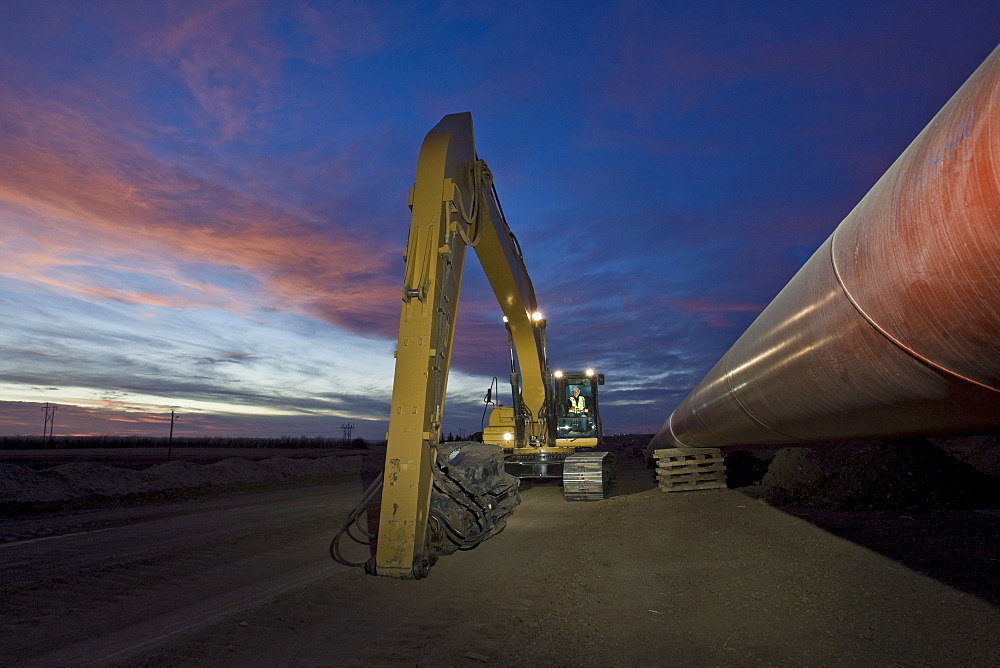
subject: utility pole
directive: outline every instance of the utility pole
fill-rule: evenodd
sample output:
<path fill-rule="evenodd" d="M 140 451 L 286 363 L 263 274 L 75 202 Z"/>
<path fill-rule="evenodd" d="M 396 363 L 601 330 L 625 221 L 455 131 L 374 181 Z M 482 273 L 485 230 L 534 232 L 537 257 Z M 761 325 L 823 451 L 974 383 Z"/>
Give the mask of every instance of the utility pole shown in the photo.
<path fill-rule="evenodd" d="M 170 428 L 168 442 L 168 461 L 171 461 L 172 451 L 172 442 L 174 427 L 175 417 L 175 411 L 172 409 L 171 414 Z"/>
<path fill-rule="evenodd" d="M 355 426 L 354 423 L 347 422 L 341 425 L 341 427 L 343 430 L 343 445 L 347 446 L 350 444 L 352 431 Z"/>
<path fill-rule="evenodd" d="M 57 406 L 46 403 L 43 408 L 45 414 L 43 426 L 43 440 L 50 443 L 54 432 L 54 422 Z"/>

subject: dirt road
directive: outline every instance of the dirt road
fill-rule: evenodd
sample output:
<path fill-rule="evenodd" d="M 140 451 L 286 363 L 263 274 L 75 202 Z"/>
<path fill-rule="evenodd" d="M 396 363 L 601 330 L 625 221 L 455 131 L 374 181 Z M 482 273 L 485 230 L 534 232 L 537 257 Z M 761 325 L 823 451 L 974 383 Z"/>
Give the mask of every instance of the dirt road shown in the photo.
<path fill-rule="evenodd" d="M 666 495 L 655 490 L 639 465 L 626 461 L 621 495 L 600 503 L 565 503 L 557 485 L 536 485 L 527 490 L 505 533 L 472 551 L 446 557 L 421 582 L 373 578 L 335 564 L 325 555 L 329 537 L 360 491 L 352 485 L 299 489 L 128 510 L 104 511 L 22 521 L 24 535 L 38 523 L 42 536 L 0 546 L 3 575 L 1 664 L 174 665 L 200 663 L 219 665 L 451 665 L 547 663 L 565 665 L 887 665 L 986 666 L 1000 663 L 994 635 L 1000 624 L 1000 611 L 983 596 L 965 593 L 854 542 L 728 489 Z M 1000 518 L 982 514 L 982 529 L 1000 535 Z M 60 537 L 65 530 L 90 532 Z"/>

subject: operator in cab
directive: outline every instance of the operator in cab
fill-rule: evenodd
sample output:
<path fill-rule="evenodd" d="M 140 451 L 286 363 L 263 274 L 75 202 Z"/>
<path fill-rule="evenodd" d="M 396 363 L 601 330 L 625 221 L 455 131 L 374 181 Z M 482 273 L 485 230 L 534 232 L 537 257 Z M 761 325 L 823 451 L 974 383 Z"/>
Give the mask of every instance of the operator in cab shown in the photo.
<path fill-rule="evenodd" d="M 578 387 L 574 387 L 568 400 L 568 414 L 570 418 L 577 418 L 573 421 L 575 424 L 575 431 L 584 432 L 588 430 L 588 419 L 589 409 L 586 398 L 581 395 L 581 391 Z"/>

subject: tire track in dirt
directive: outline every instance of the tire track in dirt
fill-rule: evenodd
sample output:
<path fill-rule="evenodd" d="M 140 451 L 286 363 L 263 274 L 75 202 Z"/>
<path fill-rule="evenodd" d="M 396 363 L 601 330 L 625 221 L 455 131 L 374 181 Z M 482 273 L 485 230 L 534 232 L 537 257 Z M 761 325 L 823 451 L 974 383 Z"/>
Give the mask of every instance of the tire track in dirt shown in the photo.
<path fill-rule="evenodd" d="M 160 518 L 98 530 L 3 544 L 0 549 L 4 577 L 0 591 L 0 626 L 6 639 L 0 651 L 1 663 L 90 664 L 114 663 L 213 621 L 330 575 L 335 568 L 326 553 L 333 518 L 346 515 L 357 493 L 355 484 L 296 491 L 301 500 L 287 493 L 244 496 L 244 505 L 220 508 L 210 503 L 202 513 L 195 502 L 184 515 Z"/>

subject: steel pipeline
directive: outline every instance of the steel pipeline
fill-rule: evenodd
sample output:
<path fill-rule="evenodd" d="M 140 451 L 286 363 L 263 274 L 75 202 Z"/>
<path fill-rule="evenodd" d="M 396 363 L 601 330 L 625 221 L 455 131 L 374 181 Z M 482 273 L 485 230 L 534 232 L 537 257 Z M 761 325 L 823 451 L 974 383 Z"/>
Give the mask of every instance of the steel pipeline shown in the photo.
<path fill-rule="evenodd" d="M 724 356 L 669 417 L 653 441 L 653 447 L 716 447 L 733 444 L 787 444 L 834 440 L 993 432 L 1000 429 L 1000 50 L 998 46 Z"/>

